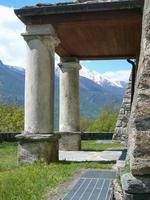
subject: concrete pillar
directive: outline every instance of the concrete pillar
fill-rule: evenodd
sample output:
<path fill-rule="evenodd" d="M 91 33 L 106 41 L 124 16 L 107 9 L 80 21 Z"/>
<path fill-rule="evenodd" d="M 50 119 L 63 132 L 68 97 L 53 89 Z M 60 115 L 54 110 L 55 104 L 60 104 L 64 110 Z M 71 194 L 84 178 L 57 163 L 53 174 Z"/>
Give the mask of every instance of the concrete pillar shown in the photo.
<path fill-rule="evenodd" d="M 79 90 L 79 71 L 81 68 L 80 63 L 79 65 L 79 60 L 75 58 L 63 58 L 65 59 L 61 59 L 61 63 L 59 65 L 61 70 L 60 71 L 60 103 L 59 124 L 59 132 L 61 132 L 60 147 L 61 150 L 80 150 L 81 142 L 81 137 L 79 132 L 80 130 L 80 111 Z"/>
<path fill-rule="evenodd" d="M 54 104 L 54 59 L 55 47 L 58 45 L 59 41 L 55 32 L 54 28 L 50 25 L 29 25 L 26 29 L 26 33 L 22 34 L 27 43 L 27 63 L 26 67 L 25 88 L 25 121 L 24 134 L 18 136 L 21 141 L 19 151 L 19 159 L 20 163 L 26 163 L 35 161 L 40 160 L 48 162 L 55 161 L 58 159 L 58 149 L 57 138 L 53 134 Z"/>

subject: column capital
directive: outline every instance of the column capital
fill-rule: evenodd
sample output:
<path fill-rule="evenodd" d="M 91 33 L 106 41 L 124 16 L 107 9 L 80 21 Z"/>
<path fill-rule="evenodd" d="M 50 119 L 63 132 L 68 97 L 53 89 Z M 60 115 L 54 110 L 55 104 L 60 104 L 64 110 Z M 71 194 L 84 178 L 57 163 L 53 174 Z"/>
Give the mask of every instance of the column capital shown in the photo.
<path fill-rule="evenodd" d="M 63 72 L 75 70 L 80 70 L 82 68 L 80 64 L 78 59 L 74 57 L 69 57 L 65 58 L 61 58 L 61 62 L 58 64 L 60 68 Z"/>
<path fill-rule="evenodd" d="M 43 24 L 41 25 L 27 25 L 26 28 L 26 32 L 21 34 L 27 42 L 31 40 L 38 39 L 44 41 L 46 40 L 48 43 L 46 44 L 56 47 L 60 42 L 60 41 L 55 30 L 51 24 Z"/>

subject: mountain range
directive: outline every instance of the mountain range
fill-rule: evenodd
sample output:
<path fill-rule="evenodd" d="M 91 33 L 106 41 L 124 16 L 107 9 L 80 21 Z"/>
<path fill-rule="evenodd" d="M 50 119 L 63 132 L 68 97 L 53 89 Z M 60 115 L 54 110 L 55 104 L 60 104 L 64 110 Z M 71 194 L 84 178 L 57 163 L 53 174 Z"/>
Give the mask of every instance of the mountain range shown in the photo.
<path fill-rule="evenodd" d="M 82 118 L 95 119 L 103 107 L 108 104 L 112 104 L 118 107 L 121 105 L 122 100 L 127 84 L 128 83 L 116 81 L 111 81 L 101 74 L 97 72 L 88 70 L 84 66 L 80 72 L 80 109 Z M 11 104 L 24 105 L 24 88 L 25 74 L 25 70 L 22 68 L 7 65 L 0 61 L 0 103 Z M 58 124 L 59 97 L 59 70 L 60 69 L 56 68 L 55 79 L 55 119 Z"/>

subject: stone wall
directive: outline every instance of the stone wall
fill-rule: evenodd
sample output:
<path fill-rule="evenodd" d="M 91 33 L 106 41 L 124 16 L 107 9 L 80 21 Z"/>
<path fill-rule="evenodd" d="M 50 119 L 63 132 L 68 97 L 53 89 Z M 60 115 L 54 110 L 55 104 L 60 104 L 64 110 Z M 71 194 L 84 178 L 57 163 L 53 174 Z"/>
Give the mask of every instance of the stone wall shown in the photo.
<path fill-rule="evenodd" d="M 128 133 L 129 137 L 128 142 L 128 150 L 129 166 L 126 167 L 129 171 L 122 175 L 120 179 L 121 185 L 123 192 L 123 200 L 150 200 L 150 0 L 145 0 L 145 4 L 143 14 L 142 30 L 141 45 L 140 55 L 139 60 L 138 69 L 136 77 L 135 89 L 131 112 L 128 124 Z"/>
<path fill-rule="evenodd" d="M 14 137 L 17 135 L 22 133 L 18 133 L 14 132 L 15 133 L 0 133 L 0 142 L 4 142 L 5 141 L 10 142 L 14 142 L 18 140 Z"/>
<path fill-rule="evenodd" d="M 137 74 L 136 81 L 134 97 L 132 107 L 129 123 L 128 134 L 129 132 L 129 148 L 130 166 L 132 174 L 137 175 L 144 175 L 149 174 L 150 176 L 150 0 L 145 0 L 145 4 L 143 16 L 142 32 L 141 49 Z"/>
<path fill-rule="evenodd" d="M 134 93 L 130 117 L 128 122 L 128 126 L 127 130 L 128 134 L 128 152 L 129 164 L 124 169 L 129 171 L 122 175 L 120 174 L 121 178 L 120 179 L 123 197 L 123 200 L 150 200 L 150 0 L 145 0 L 145 2 L 143 14 L 142 29 L 141 46 L 138 67 L 135 84 Z M 114 189 L 117 190 L 117 188 Z"/>
<path fill-rule="evenodd" d="M 108 133 L 106 132 L 98 132 L 100 133 L 94 132 L 82 132 L 81 135 L 81 140 L 112 140 L 113 133 L 109 132 Z"/>
<path fill-rule="evenodd" d="M 131 74 L 129 79 L 128 86 L 125 93 L 122 104 L 120 110 L 118 118 L 116 125 L 115 132 L 114 130 L 113 140 L 121 142 L 125 142 L 126 143 L 128 139 L 127 127 L 130 115 L 131 99 L 131 93 L 132 83 L 132 79 L 131 81 L 132 74 Z"/>

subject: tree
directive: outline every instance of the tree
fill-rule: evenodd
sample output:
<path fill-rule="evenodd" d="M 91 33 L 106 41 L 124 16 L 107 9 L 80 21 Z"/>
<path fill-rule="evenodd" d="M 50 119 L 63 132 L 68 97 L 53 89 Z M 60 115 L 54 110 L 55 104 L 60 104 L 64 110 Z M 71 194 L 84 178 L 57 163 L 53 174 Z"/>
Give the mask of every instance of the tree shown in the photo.
<path fill-rule="evenodd" d="M 114 131 L 118 116 L 118 109 L 117 109 L 111 105 L 108 105 L 104 107 L 95 121 L 88 129 L 88 131 L 101 132 L 112 132 Z"/>
<path fill-rule="evenodd" d="M 80 119 L 80 131 L 83 132 L 87 131 L 89 127 L 93 124 L 93 121 L 88 119 Z"/>

